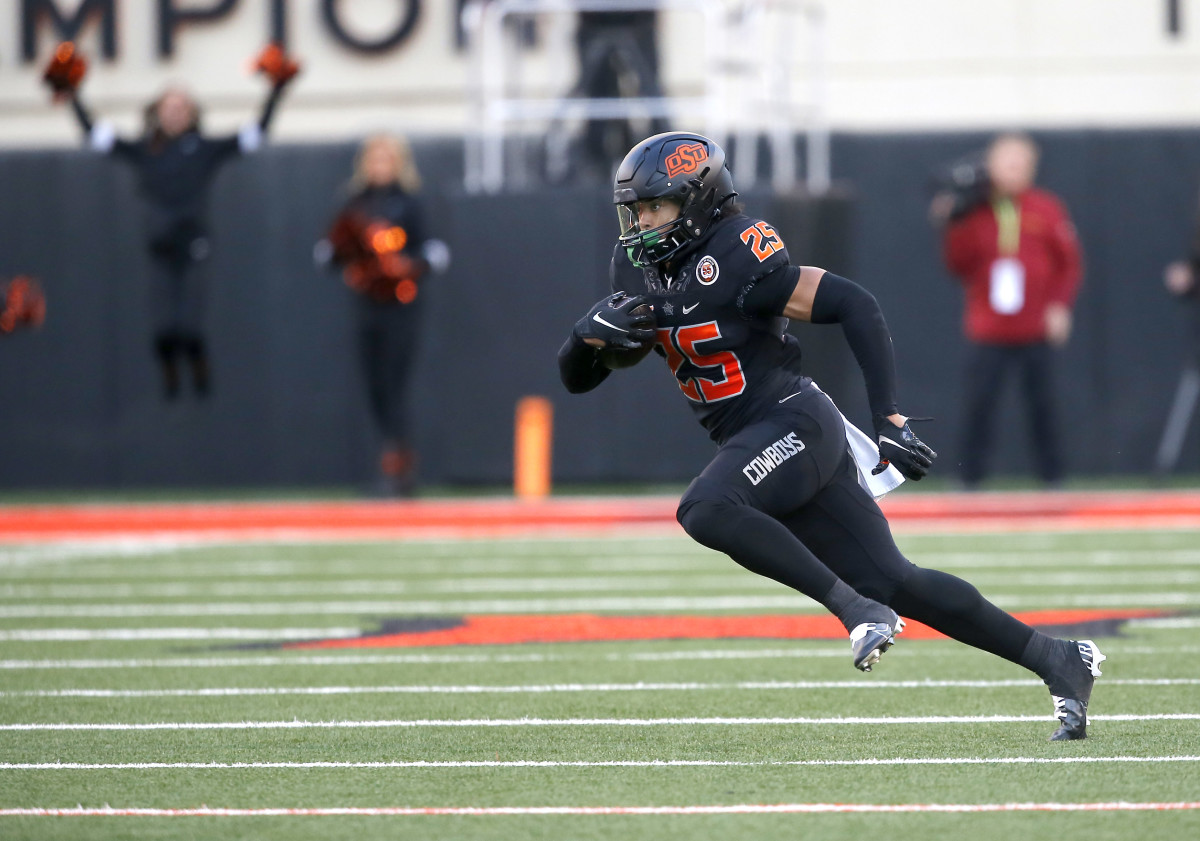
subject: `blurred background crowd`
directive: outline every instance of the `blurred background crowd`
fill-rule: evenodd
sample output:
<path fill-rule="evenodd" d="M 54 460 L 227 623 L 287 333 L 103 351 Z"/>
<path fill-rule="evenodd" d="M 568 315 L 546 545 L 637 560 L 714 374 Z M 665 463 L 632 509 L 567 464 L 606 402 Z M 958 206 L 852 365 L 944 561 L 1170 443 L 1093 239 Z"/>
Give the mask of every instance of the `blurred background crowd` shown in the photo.
<path fill-rule="evenodd" d="M 561 485 L 685 482 L 710 448 L 654 362 L 623 373 L 645 387 L 571 398 L 558 387 L 554 353 L 579 310 L 605 292 L 616 225 L 610 182 L 613 166 L 639 138 L 670 128 L 704 132 L 729 149 L 736 184 L 751 214 L 773 221 L 796 262 L 821 265 L 866 285 L 882 303 L 895 343 L 903 405 L 938 420 L 922 434 L 939 452 L 942 481 L 966 489 L 1025 482 L 1048 487 L 1200 472 L 1200 437 L 1191 429 L 1199 391 L 1200 0 L 997 0 L 993 3 L 784 0 L 333 0 L 185 2 L 28 0 L 0 7 L 0 490 L 174 487 L 351 487 L 390 496 L 430 487 L 505 485 L 512 477 L 514 405 L 529 394 L 550 397 L 554 413 L 554 479 Z M 836 330 L 797 324 L 814 376 L 852 419 L 867 412 L 853 361 Z"/>

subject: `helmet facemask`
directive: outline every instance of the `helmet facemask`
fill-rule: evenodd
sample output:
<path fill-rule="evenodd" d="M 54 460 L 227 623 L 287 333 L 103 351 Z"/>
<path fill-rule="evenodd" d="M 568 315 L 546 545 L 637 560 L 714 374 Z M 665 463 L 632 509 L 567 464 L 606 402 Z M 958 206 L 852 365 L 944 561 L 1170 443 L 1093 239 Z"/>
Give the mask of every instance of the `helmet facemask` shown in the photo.
<path fill-rule="evenodd" d="M 672 221 L 645 231 L 640 230 L 636 201 L 617 205 L 621 234 L 619 243 L 635 267 L 644 268 L 665 262 L 683 252 L 691 242 L 702 237 L 711 225 L 720 215 L 720 209 L 726 200 L 735 198 L 736 192 L 719 198 L 715 189 L 706 185 L 703 180 L 706 170 L 688 183 L 689 188 L 682 198 L 679 215 Z M 672 203 L 679 204 L 671 198 Z"/>
<path fill-rule="evenodd" d="M 621 232 L 619 243 L 634 267 L 645 268 L 665 262 L 678 253 L 691 240 L 684 226 L 682 213 L 673 220 L 651 229 L 642 230 L 640 226 L 637 201 L 616 205 Z"/>

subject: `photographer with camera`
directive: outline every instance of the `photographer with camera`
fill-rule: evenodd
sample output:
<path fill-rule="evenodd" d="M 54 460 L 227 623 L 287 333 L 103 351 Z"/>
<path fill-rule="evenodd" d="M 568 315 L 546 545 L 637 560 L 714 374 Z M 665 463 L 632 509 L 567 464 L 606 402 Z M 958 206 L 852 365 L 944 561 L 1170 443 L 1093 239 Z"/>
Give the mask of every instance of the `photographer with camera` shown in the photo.
<path fill-rule="evenodd" d="M 966 367 L 965 403 L 959 476 L 967 489 L 977 488 L 984 478 L 992 442 L 998 397 L 1009 370 L 1018 370 L 1026 398 L 1031 439 L 1038 475 L 1050 487 L 1060 484 L 1064 471 L 1054 404 L 1053 361 L 1057 350 L 1066 344 L 1072 328 L 1072 308 L 1082 279 L 1082 258 L 1072 222 L 1062 202 L 1050 192 L 1034 186 L 1039 151 L 1030 136 L 1007 132 L 992 139 L 973 178 L 969 162 L 952 168 L 949 186 L 934 197 L 929 214 L 943 232 L 944 260 L 950 272 L 962 283 L 965 294 L 964 331 L 972 346 Z"/>

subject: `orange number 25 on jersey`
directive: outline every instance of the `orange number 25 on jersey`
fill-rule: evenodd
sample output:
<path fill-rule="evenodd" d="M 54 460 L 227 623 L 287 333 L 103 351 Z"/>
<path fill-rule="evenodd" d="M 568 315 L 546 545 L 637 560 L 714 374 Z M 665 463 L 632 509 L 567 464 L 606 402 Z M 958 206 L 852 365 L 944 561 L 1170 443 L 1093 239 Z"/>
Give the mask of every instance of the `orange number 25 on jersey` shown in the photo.
<path fill-rule="evenodd" d="M 775 230 L 765 222 L 760 221 L 743 231 L 740 236 L 741 241 L 750 246 L 752 252 L 759 262 L 765 261 L 769 257 L 784 247 L 782 242 Z"/>

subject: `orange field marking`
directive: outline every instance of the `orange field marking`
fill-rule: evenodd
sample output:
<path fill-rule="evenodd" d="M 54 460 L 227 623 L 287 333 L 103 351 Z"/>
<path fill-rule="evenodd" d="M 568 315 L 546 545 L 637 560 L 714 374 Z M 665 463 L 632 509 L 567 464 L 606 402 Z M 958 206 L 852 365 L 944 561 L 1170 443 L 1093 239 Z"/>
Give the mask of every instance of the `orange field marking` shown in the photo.
<path fill-rule="evenodd" d="M 678 615 L 611 616 L 587 613 L 542 615 L 467 615 L 452 627 L 302 641 L 281 644 L 284 649 L 322 649 L 420 647 L 637 640 L 702 639 L 817 639 L 844 640 L 847 633 L 839 621 L 831 615 L 728 615 L 724 616 Z M 1164 616 L 1166 611 L 1147 609 L 1068 609 L 1021 612 L 1013 615 L 1033 627 L 1081 625 L 1098 622 L 1118 622 L 1131 619 Z M 946 639 L 943 635 L 920 622 L 908 621 L 899 639 Z"/>
<path fill-rule="evenodd" d="M 555 498 L 536 501 L 505 499 L 386 501 L 260 502 L 241 503 L 26 505 L 0 507 L 0 544 L 127 537 L 168 536 L 202 540 L 379 540 L 430 537 L 493 537 L 560 532 L 680 531 L 675 519 L 676 497 L 639 497 Z M 1142 492 L 948 494 L 894 494 L 881 504 L 897 531 L 966 531 L 1200 527 L 1200 491 Z"/>

